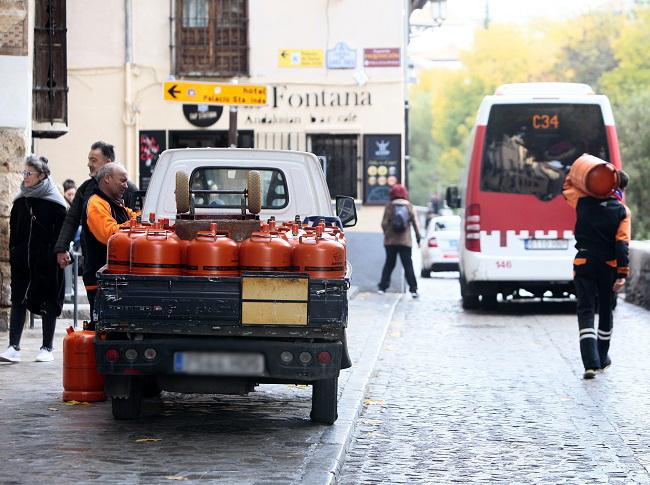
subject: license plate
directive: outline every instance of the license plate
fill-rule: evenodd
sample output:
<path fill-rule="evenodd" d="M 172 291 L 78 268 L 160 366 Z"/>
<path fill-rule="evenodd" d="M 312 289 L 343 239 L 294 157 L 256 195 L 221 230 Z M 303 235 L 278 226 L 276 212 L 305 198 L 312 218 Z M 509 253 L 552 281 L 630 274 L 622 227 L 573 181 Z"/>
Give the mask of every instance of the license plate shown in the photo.
<path fill-rule="evenodd" d="M 449 240 L 449 247 L 455 249 L 457 249 L 458 245 L 458 240 L 454 240 Z"/>
<path fill-rule="evenodd" d="M 530 250 L 564 250 L 568 249 L 568 245 L 569 241 L 566 239 L 525 239 L 525 249 Z"/>
<path fill-rule="evenodd" d="M 264 358 L 263 354 L 252 353 L 196 352 L 176 352 L 174 355 L 174 372 L 181 373 L 199 375 L 240 376 L 256 376 L 263 375 L 264 371 Z"/>

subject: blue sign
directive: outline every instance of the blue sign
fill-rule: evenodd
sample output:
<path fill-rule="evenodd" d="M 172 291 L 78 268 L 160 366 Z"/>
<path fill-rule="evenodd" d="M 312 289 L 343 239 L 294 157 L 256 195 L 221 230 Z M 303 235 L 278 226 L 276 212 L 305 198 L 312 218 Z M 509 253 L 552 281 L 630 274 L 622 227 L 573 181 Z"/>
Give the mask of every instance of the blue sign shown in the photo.
<path fill-rule="evenodd" d="M 340 42 L 332 49 L 328 49 L 326 52 L 326 67 L 329 69 L 354 69 L 356 66 L 356 59 L 357 57 L 356 50 L 349 48 L 345 42 Z"/>

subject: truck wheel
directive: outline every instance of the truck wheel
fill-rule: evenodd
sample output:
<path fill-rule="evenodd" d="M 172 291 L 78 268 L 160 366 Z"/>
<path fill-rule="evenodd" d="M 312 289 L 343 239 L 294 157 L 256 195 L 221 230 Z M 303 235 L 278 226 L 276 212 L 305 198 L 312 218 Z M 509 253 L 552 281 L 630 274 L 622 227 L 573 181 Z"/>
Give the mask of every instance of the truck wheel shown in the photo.
<path fill-rule="evenodd" d="M 152 398 L 160 396 L 161 390 L 157 383 L 155 376 L 149 376 L 145 377 L 142 385 L 142 396 L 145 398 Z"/>
<path fill-rule="evenodd" d="M 259 171 L 255 170 L 249 170 L 247 178 L 247 205 L 248 211 L 252 214 L 258 214 L 261 210 L 261 175 Z"/>
<path fill-rule="evenodd" d="M 424 268 L 422 268 L 421 271 L 421 277 L 424 278 L 430 278 L 431 276 L 431 270 L 428 270 Z"/>
<path fill-rule="evenodd" d="M 313 422 L 321 423 L 331 425 L 335 422 L 338 416 L 337 411 L 338 377 L 315 381 L 312 386 L 312 405 L 310 417 Z"/>
<path fill-rule="evenodd" d="M 460 285 L 462 304 L 462 308 L 466 310 L 471 310 L 478 309 L 480 304 L 478 295 L 470 294 L 468 290 L 466 281 L 463 275 L 461 274 L 459 279 Z"/>
<path fill-rule="evenodd" d="M 189 182 L 188 175 L 182 171 L 177 171 L 176 176 L 175 197 L 177 214 L 183 214 L 187 213 L 190 209 L 190 197 Z"/>
<path fill-rule="evenodd" d="M 112 397 L 111 400 L 113 417 L 117 420 L 129 420 L 136 419 L 141 415 L 142 401 L 142 383 L 140 380 L 132 378 L 130 383 L 130 387 L 128 397 Z"/>

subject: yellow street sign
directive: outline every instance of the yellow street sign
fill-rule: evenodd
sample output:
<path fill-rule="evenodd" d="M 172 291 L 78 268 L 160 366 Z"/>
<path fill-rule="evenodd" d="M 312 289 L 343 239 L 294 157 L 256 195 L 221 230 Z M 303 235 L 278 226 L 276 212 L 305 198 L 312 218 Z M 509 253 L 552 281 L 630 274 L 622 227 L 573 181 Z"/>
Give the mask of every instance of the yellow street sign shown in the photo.
<path fill-rule="evenodd" d="M 323 67 L 324 61 L 324 54 L 322 49 L 313 49 L 309 50 L 301 49 L 280 49 L 279 54 L 278 63 L 279 67 Z"/>
<path fill-rule="evenodd" d="M 267 87 L 263 85 L 223 84 L 215 83 L 207 83 L 180 81 L 168 81 L 164 83 L 163 92 L 164 100 L 196 104 L 232 105 L 249 106 L 263 106 L 267 104 Z"/>

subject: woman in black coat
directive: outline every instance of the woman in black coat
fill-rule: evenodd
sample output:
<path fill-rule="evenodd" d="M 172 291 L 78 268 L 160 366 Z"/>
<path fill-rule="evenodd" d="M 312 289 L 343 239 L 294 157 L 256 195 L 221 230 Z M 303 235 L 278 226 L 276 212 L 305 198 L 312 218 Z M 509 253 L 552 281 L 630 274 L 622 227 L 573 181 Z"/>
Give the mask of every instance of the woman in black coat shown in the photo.
<path fill-rule="evenodd" d="M 27 310 L 42 317 L 43 340 L 41 350 L 35 359 L 40 362 L 48 362 L 53 360 L 53 342 L 56 320 L 62 309 L 64 294 L 64 279 L 63 272 L 57 264 L 53 249 L 66 214 L 66 204 L 50 175 L 47 159 L 43 157 L 29 156 L 26 161 L 20 192 L 14 200 L 10 217 L 10 239 L 11 293 L 10 334 L 9 347 L 0 356 L 0 361 L 21 362 L 20 341 Z"/>

